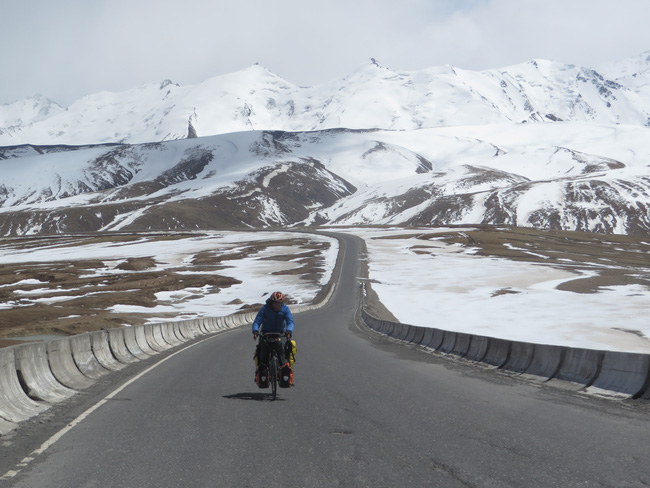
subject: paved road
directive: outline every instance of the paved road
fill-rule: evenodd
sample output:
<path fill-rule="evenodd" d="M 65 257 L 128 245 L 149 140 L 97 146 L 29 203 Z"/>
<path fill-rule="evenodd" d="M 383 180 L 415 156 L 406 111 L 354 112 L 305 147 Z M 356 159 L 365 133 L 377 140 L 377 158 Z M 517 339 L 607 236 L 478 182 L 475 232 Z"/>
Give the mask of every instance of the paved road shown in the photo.
<path fill-rule="evenodd" d="M 384 339 L 358 325 L 355 316 L 358 292 L 357 243 L 348 237 L 341 282 L 329 307 L 298 315 L 295 337 L 298 343 L 295 388 L 281 391 L 275 403 L 253 383 L 253 341 L 249 329 L 231 331 L 196 342 L 167 359 L 119 392 L 24 467 L 14 479 L 3 482 L 8 486 L 25 488 L 98 487 L 398 487 L 650 487 L 650 412 L 639 404 L 590 399 L 520 381 L 488 369 L 451 361 Z M 98 391 L 83 400 L 89 404 Z"/>

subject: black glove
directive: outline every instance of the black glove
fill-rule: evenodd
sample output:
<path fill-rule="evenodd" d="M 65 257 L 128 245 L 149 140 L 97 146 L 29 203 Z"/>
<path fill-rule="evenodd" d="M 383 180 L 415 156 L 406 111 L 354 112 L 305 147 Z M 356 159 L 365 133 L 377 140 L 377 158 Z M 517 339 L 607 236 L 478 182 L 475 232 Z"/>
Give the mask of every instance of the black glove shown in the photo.
<path fill-rule="evenodd" d="M 286 337 L 289 339 L 293 338 L 292 337 L 292 332 L 287 331 L 286 333 Z"/>
<path fill-rule="evenodd" d="M 253 333 L 253 336 L 254 340 L 258 340 L 257 339 L 259 335 L 258 333 Z"/>

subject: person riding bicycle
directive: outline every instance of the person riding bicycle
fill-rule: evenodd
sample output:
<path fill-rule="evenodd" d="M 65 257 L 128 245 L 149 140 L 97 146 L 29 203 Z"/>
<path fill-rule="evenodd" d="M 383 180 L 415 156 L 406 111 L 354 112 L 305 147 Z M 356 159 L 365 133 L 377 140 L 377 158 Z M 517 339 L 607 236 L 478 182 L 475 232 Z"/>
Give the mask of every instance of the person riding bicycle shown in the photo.
<path fill-rule="evenodd" d="M 273 348 L 277 351 L 283 371 L 290 370 L 290 365 L 286 357 L 284 349 L 280 340 L 270 341 L 264 338 L 265 333 L 286 334 L 287 338 L 291 339 L 295 324 L 290 309 L 284 302 L 286 298 L 284 293 L 276 291 L 267 299 L 266 304 L 261 307 L 252 325 L 253 339 L 257 340 L 261 333 L 262 337 L 257 347 L 257 360 L 258 366 L 256 370 L 256 382 L 261 388 L 268 384 L 268 368 L 271 351 Z"/>

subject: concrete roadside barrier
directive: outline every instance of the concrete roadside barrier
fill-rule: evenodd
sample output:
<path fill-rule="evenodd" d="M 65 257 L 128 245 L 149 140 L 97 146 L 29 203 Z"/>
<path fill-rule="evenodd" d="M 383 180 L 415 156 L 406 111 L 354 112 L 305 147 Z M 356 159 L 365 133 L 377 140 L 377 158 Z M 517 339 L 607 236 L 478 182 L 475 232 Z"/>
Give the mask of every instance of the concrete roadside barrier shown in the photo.
<path fill-rule="evenodd" d="M 528 374 L 543 377 L 550 379 L 556 376 L 565 356 L 566 348 L 564 347 L 552 345 L 534 344 L 533 358 L 530 364 L 526 370 L 526 374 Z"/>
<path fill-rule="evenodd" d="M 221 329 L 218 318 L 212 316 L 209 320 L 209 326 L 210 330 L 214 333 L 219 332 Z"/>
<path fill-rule="evenodd" d="M 650 399 L 650 355 L 620 352 L 591 350 L 521 342 L 442 330 L 435 328 L 425 328 L 420 334 L 419 327 L 377 319 L 362 309 L 361 316 L 365 323 L 371 328 L 390 337 L 415 341 L 425 347 L 443 353 L 450 353 L 471 361 L 482 362 L 507 371 L 543 378 L 549 382 L 560 381 L 570 382 L 583 387 L 585 391 L 595 393 L 606 391 L 621 393 L 635 399 Z"/>
<path fill-rule="evenodd" d="M 169 322 L 161 323 L 161 332 L 164 339 L 167 343 L 175 347 L 185 342 L 177 338 L 174 329 L 173 324 Z"/>
<path fill-rule="evenodd" d="M 194 323 L 190 321 L 184 321 L 177 324 L 183 336 L 184 337 L 189 340 L 199 336 L 200 332 Z"/>
<path fill-rule="evenodd" d="M 383 333 L 390 337 L 392 337 L 394 336 L 394 332 L 393 332 L 397 325 L 398 324 L 396 324 L 392 322 L 386 322 L 386 326 L 384 330 L 383 329 Z"/>
<path fill-rule="evenodd" d="M 590 386 L 596 379 L 600 373 L 601 368 L 604 357 L 604 351 L 591 350 L 574 348 L 567 348 L 564 359 L 555 378 L 552 381 L 556 379 L 561 380 L 568 381 L 586 386 Z"/>
<path fill-rule="evenodd" d="M 376 320 L 375 323 L 376 330 L 377 330 L 385 334 L 390 335 L 390 331 L 392 331 L 394 324 L 388 321 Z"/>
<path fill-rule="evenodd" d="M 534 351 L 534 344 L 515 341 L 511 341 L 511 347 L 510 354 L 505 364 L 503 364 L 502 369 L 517 373 L 525 373 L 529 367 L 533 359 Z"/>
<path fill-rule="evenodd" d="M 157 345 L 161 347 L 164 351 L 169 349 L 174 346 L 168 343 L 165 339 L 162 332 L 162 324 L 158 323 L 150 324 L 150 329 L 152 333 L 154 339 Z"/>
<path fill-rule="evenodd" d="M 49 407 L 45 404 L 38 403 L 29 398 L 20 385 L 15 365 L 14 351 L 13 347 L 8 347 L 0 349 L 0 417 L 1 417 L 13 423 L 17 423 L 28 419 L 46 410 Z"/>
<path fill-rule="evenodd" d="M 89 333 L 85 333 L 69 337 L 70 346 L 75 364 L 82 373 L 93 380 L 99 379 L 109 373 L 109 370 L 103 367 L 99 362 L 93 352 Z"/>
<path fill-rule="evenodd" d="M 489 342 L 488 337 L 476 335 L 472 334 L 470 340 L 470 345 L 468 350 L 464 357 L 470 361 L 481 362 L 485 356 L 487 352 Z"/>
<path fill-rule="evenodd" d="M 110 371 L 117 371 L 122 369 L 126 366 L 116 359 L 111 350 L 109 342 L 109 336 L 107 330 L 102 330 L 89 333 L 92 350 L 95 357 L 101 366 Z"/>
<path fill-rule="evenodd" d="M 140 334 L 144 336 L 144 340 L 149 349 L 149 350 L 144 352 L 151 353 L 148 351 L 152 351 L 151 354 L 157 354 L 166 350 L 166 348 L 158 344 L 154 336 L 154 331 L 151 323 L 145 325 L 139 326 L 137 332 L 141 333 L 137 335 L 138 337 L 138 342 L 142 348 L 143 344 L 139 341 L 141 340 Z"/>
<path fill-rule="evenodd" d="M 214 325 L 213 319 L 208 317 L 207 317 L 200 318 L 204 328 L 207 332 L 211 334 L 216 332 L 217 331 Z"/>
<path fill-rule="evenodd" d="M 442 353 L 448 354 L 452 351 L 456 341 L 457 337 L 457 333 L 450 331 L 444 331 L 443 338 L 442 342 L 437 350 Z"/>
<path fill-rule="evenodd" d="M 411 330 L 411 326 L 406 324 L 401 324 L 401 328 L 398 333 L 395 337 L 399 340 L 406 340 L 406 338 L 409 334 Z"/>
<path fill-rule="evenodd" d="M 223 317 L 218 317 L 217 322 L 217 326 L 219 330 L 223 330 L 227 328 L 228 328 L 227 322 L 225 317 L 221 316 Z"/>
<path fill-rule="evenodd" d="M 181 322 L 172 322 L 171 325 L 173 329 L 175 335 L 180 341 L 185 342 L 194 338 L 194 336 L 188 332 L 187 336 L 185 335 L 183 331 Z"/>
<path fill-rule="evenodd" d="M 16 346 L 14 348 L 15 363 L 17 372 L 22 379 L 22 384 L 28 396 L 34 399 L 51 403 L 58 403 L 71 397 L 78 392 L 69 388 L 60 383 L 51 372 L 48 360 L 46 344 L 42 342 L 40 343 L 32 343 Z"/>
<path fill-rule="evenodd" d="M 132 328 L 130 327 L 123 327 L 119 328 L 110 329 L 107 331 L 109 343 L 109 346 L 114 357 L 120 362 L 124 364 L 136 363 L 139 359 L 130 352 L 126 345 L 125 330 Z"/>
<path fill-rule="evenodd" d="M 210 334 L 212 333 L 212 331 L 207 325 L 203 319 L 196 319 L 196 322 L 199 329 L 203 335 Z"/>
<path fill-rule="evenodd" d="M 408 326 L 408 329 L 404 339 L 405 341 L 410 343 L 414 341 L 413 340 L 418 330 L 418 327 L 414 326 Z"/>
<path fill-rule="evenodd" d="M 383 321 L 380 320 L 367 314 L 363 308 L 361 311 L 361 317 L 366 324 L 371 328 L 380 332 L 383 332 L 382 328 L 383 326 Z"/>
<path fill-rule="evenodd" d="M 445 336 L 445 331 L 441 329 L 434 328 L 431 340 L 427 346 L 431 349 L 438 350 L 442 344 Z"/>
<path fill-rule="evenodd" d="M 469 349 L 471 342 L 472 338 L 471 334 L 457 332 L 456 335 L 456 340 L 454 345 L 450 353 L 456 355 L 460 357 L 464 357 L 467 353 Z"/>
<path fill-rule="evenodd" d="M 630 395 L 635 398 L 639 398 L 647 391 L 650 380 L 650 355 L 642 354 L 625 353 L 605 351 L 599 375 L 593 383 L 593 387 L 614 391 Z"/>
<path fill-rule="evenodd" d="M 416 331 L 416 332 L 410 342 L 414 343 L 415 344 L 421 344 L 422 339 L 423 339 L 426 328 L 422 327 L 415 327 Z"/>
<path fill-rule="evenodd" d="M 146 338 L 144 338 L 144 331 L 139 328 L 143 326 L 134 326 L 130 327 L 124 327 L 124 333 L 125 345 L 130 353 L 140 360 L 146 359 L 155 354 L 155 351 L 151 350 L 146 343 Z M 148 351 L 143 350 L 141 346 L 142 341 L 145 345 Z"/>
<path fill-rule="evenodd" d="M 226 323 L 228 326 L 228 328 L 236 328 L 240 326 L 241 324 L 238 319 L 236 315 L 230 315 L 226 317 Z"/>
<path fill-rule="evenodd" d="M 434 329 L 432 328 L 423 327 L 424 332 L 422 338 L 419 343 L 422 347 L 427 347 L 429 343 L 430 343 L 434 333 Z"/>
<path fill-rule="evenodd" d="M 498 368 L 500 368 L 508 361 L 511 348 L 511 341 L 490 337 L 488 340 L 488 345 L 486 353 L 481 362 L 489 364 Z"/>
<path fill-rule="evenodd" d="M 69 388 L 77 390 L 82 390 L 93 385 L 95 381 L 82 373 L 77 366 L 74 360 L 69 339 L 65 338 L 47 342 L 47 348 L 48 360 L 52 373 L 58 381 Z"/>

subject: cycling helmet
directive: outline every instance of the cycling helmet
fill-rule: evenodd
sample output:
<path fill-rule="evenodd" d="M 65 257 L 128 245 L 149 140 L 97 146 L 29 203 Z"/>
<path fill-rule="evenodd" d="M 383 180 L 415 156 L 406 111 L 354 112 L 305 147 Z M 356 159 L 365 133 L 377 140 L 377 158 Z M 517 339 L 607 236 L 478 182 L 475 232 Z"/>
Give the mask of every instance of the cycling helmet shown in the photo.
<path fill-rule="evenodd" d="M 280 303 L 284 302 L 284 301 L 286 297 L 284 293 L 277 291 L 271 295 L 270 299 L 275 302 L 280 302 Z"/>

